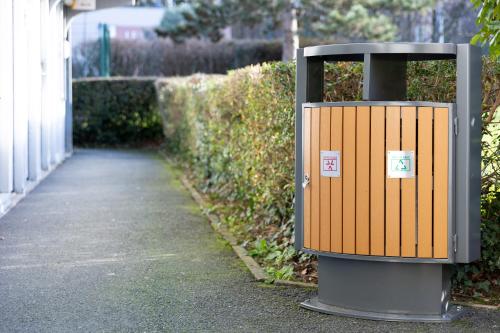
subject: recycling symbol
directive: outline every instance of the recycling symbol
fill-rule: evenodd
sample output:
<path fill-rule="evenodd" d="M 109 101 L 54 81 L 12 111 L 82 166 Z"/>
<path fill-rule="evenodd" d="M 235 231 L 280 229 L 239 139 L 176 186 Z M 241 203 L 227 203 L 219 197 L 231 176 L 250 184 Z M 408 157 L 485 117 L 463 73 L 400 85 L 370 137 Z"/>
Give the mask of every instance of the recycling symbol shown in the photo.
<path fill-rule="evenodd" d="M 397 160 L 393 162 L 396 162 L 394 166 L 394 171 L 400 171 L 402 172 L 409 171 L 409 164 L 410 160 L 408 159 L 397 159 Z"/>
<path fill-rule="evenodd" d="M 408 170 L 407 165 L 403 162 L 405 161 L 400 159 L 397 165 L 397 169 L 400 171 L 406 171 Z"/>

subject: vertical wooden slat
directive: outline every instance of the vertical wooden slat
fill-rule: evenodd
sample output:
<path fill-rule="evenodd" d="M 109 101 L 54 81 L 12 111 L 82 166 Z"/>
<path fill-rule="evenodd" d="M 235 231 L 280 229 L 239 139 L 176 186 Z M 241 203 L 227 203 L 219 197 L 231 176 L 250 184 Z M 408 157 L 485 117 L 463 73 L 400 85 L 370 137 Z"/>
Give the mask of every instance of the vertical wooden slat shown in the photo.
<path fill-rule="evenodd" d="M 417 166 L 418 192 L 417 196 L 418 208 L 418 237 L 417 256 L 423 258 L 432 258 L 432 149 L 432 135 L 433 137 L 432 124 L 433 112 L 432 107 L 420 107 L 418 110 L 418 155 Z"/>
<path fill-rule="evenodd" d="M 385 252 L 385 107 L 381 106 L 373 106 L 371 109 L 371 122 L 370 171 L 370 254 L 383 256 Z"/>
<path fill-rule="evenodd" d="M 386 177 L 386 256 L 400 256 L 400 179 Z M 386 112 L 386 150 L 400 150 L 400 107 L 388 106 Z"/>
<path fill-rule="evenodd" d="M 304 130 L 303 149 L 304 170 L 304 174 L 311 178 L 311 108 L 304 108 L 303 126 Z M 304 231 L 303 240 L 304 244 L 302 245 L 306 248 L 311 248 L 311 187 L 309 184 L 304 190 L 304 204 L 303 233 Z"/>
<path fill-rule="evenodd" d="M 332 107 L 331 112 L 331 150 L 340 151 L 340 177 L 331 178 L 331 238 L 330 236 L 331 244 L 331 251 L 333 252 L 342 253 L 342 187 L 343 172 L 342 163 L 343 159 L 342 144 L 342 140 L 343 132 L 342 128 L 343 124 L 342 107 Z"/>
<path fill-rule="evenodd" d="M 330 251 L 330 177 L 320 177 L 320 249 L 322 251 Z M 321 107 L 320 112 L 320 150 L 330 151 L 330 107 Z"/>
<path fill-rule="evenodd" d="M 356 123 L 356 228 L 356 254 L 368 255 L 370 251 L 370 245 L 369 241 L 370 229 L 369 211 L 370 207 L 369 195 L 370 181 L 370 108 L 367 106 L 357 106 Z"/>
<path fill-rule="evenodd" d="M 320 240 L 320 197 L 320 129 L 320 108 L 312 108 L 311 123 L 311 181 L 310 185 L 311 191 L 311 249 L 319 250 Z"/>
<path fill-rule="evenodd" d="M 406 257 L 416 257 L 416 182 L 415 178 L 405 178 L 401 180 L 401 256 Z M 403 107 L 401 110 L 402 116 L 402 140 L 401 144 L 402 150 L 416 152 L 416 107 Z M 415 164 L 409 167 L 414 168 Z"/>
<path fill-rule="evenodd" d="M 448 199 L 448 108 L 435 108 L 434 111 L 434 205 L 433 209 L 434 219 L 434 258 L 448 258 Z"/>
<path fill-rule="evenodd" d="M 343 122 L 343 156 L 342 160 L 343 184 L 343 241 L 343 253 L 355 254 L 355 233 L 356 181 L 356 174 L 355 170 L 356 164 L 356 111 L 355 107 L 344 107 Z"/>

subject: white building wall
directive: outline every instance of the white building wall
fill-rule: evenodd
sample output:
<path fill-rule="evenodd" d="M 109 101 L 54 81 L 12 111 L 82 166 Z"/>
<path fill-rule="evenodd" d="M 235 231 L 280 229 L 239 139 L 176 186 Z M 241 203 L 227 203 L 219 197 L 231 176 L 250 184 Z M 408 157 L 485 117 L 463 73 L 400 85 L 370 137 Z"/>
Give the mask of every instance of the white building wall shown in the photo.
<path fill-rule="evenodd" d="M 51 113 L 49 81 L 48 64 L 49 63 L 50 35 L 49 0 L 41 0 L 40 25 L 41 51 L 41 71 L 42 69 L 41 78 L 41 111 L 42 115 L 41 120 L 41 168 L 45 171 L 49 170 L 50 166 L 50 157 L 51 151 L 50 147 Z"/>
<path fill-rule="evenodd" d="M 68 84 L 65 84 L 66 113 L 65 138 L 65 153 L 68 154 L 73 151 L 73 113 L 72 90 L 72 49 L 72 45 L 71 34 L 68 28 L 67 31 L 67 40 L 65 43 L 65 50 L 64 50 L 66 59 L 65 64 L 65 79 Z M 66 26 L 68 23 L 66 20 Z"/>
<path fill-rule="evenodd" d="M 56 163 L 60 163 L 65 157 L 65 138 L 66 100 L 65 85 L 66 81 L 65 74 L 65 57 L 64 50 L 65 32 L 66 32 L 63 6 L 62 4 L 57 7 L 57 24 L 55 33 L 57 44 L 57 54 L 54 60 L 57 67 L 57 87 L 56 87 L 58 96 L 57 103 L 57 109 L 58 113 L 57 122 L 57 150 Z"/>
<path fill-rule="evenodd" d="M 29 4 L 28 21 L 30 22 L 28 31 L 29 75 L 29 84 L 28 93 L 29 97 L 28 142 L 28 180 L 35 181 L 39 179 L 41 174 L 41 114 L 42 110 L 41 105 L 41 76 L 42 72 L 41 67 L 41 51 L 40 18 L 40 13 L 41 5 L 39 0 L 29 0 Z"/>
<path fill-rule="evenodd" d="M 12 1 L 6 1 L 2 0 L 0 3 L 0 39 L 2 47 L 0 54 L 0 193 L 10 193 L 13 189 L 13 48 Z"/>
<path fill-rule="evenodd" d="M 14 191 L 23 194 L 28 176 L 28 106 L 27 89 L 29 81 L 28 78 L 28 33 L 27 35 L 28 22 L 27 16 L 28 10 L 28 4 L 26 0 L 14 0 L 13 5 L 14 47 Z"/>
<path fill-rule="evenodd" d="M 61 97 L 61 93 L 59 90 L 60 81 L 58 75 L 60 76 L 59 65 L 56 61 L 59 55 L 60 34 L 58 30 L 59 27 L 60 5 L 56 5 L 50 9 L 49 20 L 50 31 L 49 32 L 49 39 L 48 62 L 49 94 L 50 98 L 49 103 L 50 107 L 49 111 L 50 125 L 50 164 L 56 164 L 60 159 L 58 145 L 58 134 L 59 128 L 58 119 L 60 111 L 59 109 L 59 105 Z"/>
<path fill-rule="evenodd" d="M 65 61 L 63 51 L 63 44 L 65 32 L 64 7 L 62 1 L 40 0 L 0 0 L 0 43 L 1 47 L 0 58 L 0 215 L 4 213 L 20 196 L 31 189 L 43 176 L 66 157 L 65 143 L 66 109 L 65 90 L 68 83 L 65 78 Z"/>
<path fill-rule="evenodd" d="M 71 124 L 71 76 L 69 52 L 70 48 L 69 41 L 65 42 L 67 37 L 67 18 L 79 14 L 65 8 L 62 0 L 0 0 L 0 217 L 72 151 Z M 97 2 L 98 9 L 119 5 L 132 4 L 132 0 L 103 0 Z"/>

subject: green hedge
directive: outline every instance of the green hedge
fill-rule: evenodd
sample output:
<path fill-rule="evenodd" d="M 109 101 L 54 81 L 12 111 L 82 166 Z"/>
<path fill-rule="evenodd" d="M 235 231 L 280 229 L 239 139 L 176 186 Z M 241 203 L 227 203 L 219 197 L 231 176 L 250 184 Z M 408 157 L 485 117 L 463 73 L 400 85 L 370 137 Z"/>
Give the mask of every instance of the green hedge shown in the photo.
<path fill-rule="evenodd" d="M 110 71 L 113 76 L 183 76 L 198 73 L 216 73 L 225 74 L 229 70 L 260 63 L 280 60 L 282 53 L 282 43 L 278 40 L 238 40 L 222 41 L 215 43 L 197 40 L 190 40 L 178 45 L 167 39 L 141 40 L 127 40 L 111 39 L 111 48 Z M 74 78 L 99 76 L 99 40 L 80 44 L 74 49 L 72 66 Z"/>
<path fill-rule="evenodd" d="M 158 111 L 157 96 L 155 86 L 155 79 L 151 78 L 138 79 L 128 78 L 92 78 L 88 79 L 73 80 L 73 116 L 74 141 L 76 145 L 121 145 L 136 146 L 157 143 L 162 140 L 162 131 L 161 118 Z"/>
<path fill-rule="evenodd" d="M 269 272 L 280 278 L 290 278 L 293 274 L 308 275 L 315 270 L 309 256 L 295 253 L 293 249 L 294 149 L 294 90 L 295 68 L 293 64 L 273 63 L 236 70 L 225 76 L 206 76 L 198 75 L 181 79 L 170 79 L 157 82 L 161 112 L 165 121 L 164 131 L 168 149 L 190 167 L 195 185 L 211 197 L 216 209 L 223 214 L 225 223 L 248 242 L 257 241 L 250 244 L 251 252 L 270 265 Z M 500 261 L 499 215 L 500 207 L 499 144 L 498 133 L 491 133 L 495 126 L 491 122 L 483 131 L 483 158 L 485 162 L 482 195 L 482 260 L 472 265 L 459 265 L 456 280 L 459 287 L 468 288 L 467 292 L 487 292 L 498 284 Z M 455 63 L 451 61 L 410 63 L 408 67 L 408 95 L 410 100 L 450 102 L 455 100 Z M 329 101 L 360 100 L 362 89 L 362 68 L 360 64 L 345 63 L 326 66 L 325 100 Z M 483 85 L 485 118 L 499 91 L 499 64 L 485 59 Z"/>

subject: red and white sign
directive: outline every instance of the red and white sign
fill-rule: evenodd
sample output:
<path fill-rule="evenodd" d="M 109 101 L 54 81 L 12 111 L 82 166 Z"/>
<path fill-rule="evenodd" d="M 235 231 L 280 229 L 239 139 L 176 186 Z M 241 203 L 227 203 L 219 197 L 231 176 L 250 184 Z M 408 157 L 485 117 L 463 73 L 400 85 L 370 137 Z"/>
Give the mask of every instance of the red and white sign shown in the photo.
<path fill-rule="evenodd" d="M 320 166 L 321 170 L 321 176 L 328 177 L 340 177 L 340 151 L 321 151 L 320 153 L 321 161 Z"/>
<path fill-rule="evenodd" d="M 337 157 L 325 157 L 323 160 L 323 170 L 324 172 L 333 171 L 337 171 L 338 169 L 338 164 Z"/>

